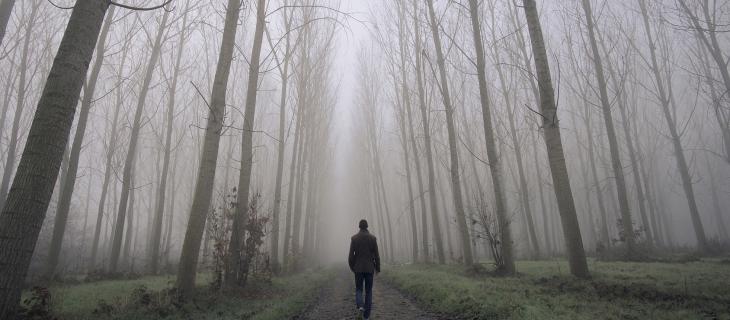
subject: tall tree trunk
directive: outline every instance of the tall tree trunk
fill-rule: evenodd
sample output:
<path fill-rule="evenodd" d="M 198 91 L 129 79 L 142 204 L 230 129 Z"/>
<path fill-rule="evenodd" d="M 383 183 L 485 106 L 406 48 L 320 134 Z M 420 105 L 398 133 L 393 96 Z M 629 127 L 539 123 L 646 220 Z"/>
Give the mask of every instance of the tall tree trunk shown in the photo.
<path fill-rule="evenodd" d="M 304 150 L 301 146 L 302 142 L 302 119 L 304 111 L 301 104 L 300 104 L 297 110 L 295 125 L 295 130 L 292 154 L 291 158 L 287 197 L 287 205 L 283 251 L 283 267 L 286 269 L 290 268 L 290 263 L 289 259 L 291 250 L 290 246 L 292 242 L 292 212 L 294 208 L 293 200 L 294 200 L 295 185 L 299 186 L 299 177 L 297 169 L 301 160 L 301 154 Z"/>
<path fill-rule="evenodd" d="M 415 165 L 415 169 L 418 187 L 418 197 L 421 211 L 422 233 L 422 242 L 424 258 L 423 261 L 428 263 L 427 255 L 428 247 L 428 226 L 427 228 L 428 220 L 428 209 L 426 205 L 426 191 L 424 188 L 423 178 L 421 166 L 421 161 L 418 154 L 418 149 L 416 141 L 416 135 L 414 127 L 410 101 L 406 105 L 406 115 L 410 132 L 410 140 L 413 151 L 413 158 Z M 412 244 L 417 248 L 419 243 Z"/>
<path fill-rule="evenodd" d="M 16 152 L 18 141 L 20 122 L 26 103 L 25 104 L 28 86 L 27 75 L 29 70 L 28 65 L 30 50 L 30 41 L 34 38 L 32 34 L 36 18 L 40 4 L 40 2 L 36 2 L 31 5 L 31 12 L 25 27 L 25 38 L 22 51 L 20 63 L 18 67 L 20 71 L 17 94 L 17 100 L 11 132 L 6 155 L 6 160 L 2 178 L 0 185 L 0 208 L 4 207 L 10 185 L 11 178 L 15 169 L 16 157 Z"/>
<path fill-rule="evenodd" d="M 307 107 L 305 99 L 299 99 L 299 108 L 305 108 L 302 120 L 303 131 L 300 140 L 300 145 L 301 151 L 297 163 L 297 174 L 294 200 L 294 204 L 292 210 L 293 218 L 291 242 L 291 251 L 294 259 L 293 266 L 296 269 L 301 261 L 300 252 L 300 229 L 302 214 L 302 196 L 306 185 L 305 176 L 309 151 L 308 143 L 311 138 L 311 130 L 305 125 L 309 119 L 306 117 Z M 299 95 L 307 95 L 303 88 L 304 84 L 300 84 Z"/>
<path fill-rule="evenodd" d="M 409 215 L 409 219 L 411 224 L 411 240 L 412 248 L 411 257 L 414 264 L 418 259 L 418 239 L 417 232 L 418 226 L 416 221 L 415 204 L 415 200 L 413 191 L 410 161 L 409 146 L 408 148 L 409 141 L 408 132 L 405 127 L 406 117 L 405 112 L 398 106 L 396 106 L 398 115 L 396 115 L 400 131 L 401 139 L 401 144 L 404 154 L 403 161 L 404 159 L 404 166 L 406 173 L 405 179 L 406 181 L 408 196 L 407 203 Z M 407 99 L 406 95 L 402 94 L 404 99 L 403 102 Z M 398 94 L 397 89 L 395 94 Z M 396 104 L 400 105 L 401 103 Z"/>
<path fill-rule="evenodd" d="M 210 207 L 217 164 L 219 146 L 225 114 L 226 92 L 235 43 L 235 39 L 239 15 L 241 8 L 241 0 L 228 0 L 224 28 L 216 71 L 211 96 L 211 100 L 203 144 L 192 203 L 190 211 L 188 224 L 182 248 L 177 279 L 177 285 L 183 299 L 190 297 L 194 288 L 199 252 L 207 215 Z"/>
<path fill-rule="evenodd" d="M 187 21 L 190 2 L 188 1 L 183 15 L 182 26 L 179 36 L 179 40 L 177 47 L 176 59 L 173 71 L 172 82 L 169 88 L 167 109 L 166 116 L 166 126 L 164 151 L 162 169 L 159 180 L 156 204 L 152 226 L 151 241 L 148 259 L 151 273 L 157 274 L 159 266 L 160 257 L 159 255 L 162 225 L 167 187 L 167 180 L 170 163 L 174 116 L 178 81 L 187 33 Z"/>
<path fill-rule="evenodd" d="M 680 135 L 677 129 L 676 118 L 673 118 L 670 109 L 670 103 L 675 100 L 667 90 L 671 90 L 672 83 L 670 79 L 663 79 L 660 73 L 657 56 L 645 2 L 644 0 L 639 0 L 645 31 L 649 43 L 651 68 L 653 74 L 655 83 L 663 113 L 669 130 L 672 143 L 674 148 L 674 152 L 684 191 L 689 207 L 689 211 L 700 251 L 707 252 L 709 248 L 708 247 L 706 236 L 697 205 L 694 193 L 692 180 L 689 171 L 689 166 L 685 157 Z M 727 65 L 723 65 L 719 68 L 727 73 Z M 686 7 L 683 1 L 680 1 L 681 4 Z M 712 38 L 715 32 L 711 32 Z M 729 80 L 726 84 L 730 84 Z"/>
<path fill-rule="evenodd" d="M 385 252 L 390 262 L 394 261 L 394 251 L 395 243 L 392 230 L 391 212 L 386 191 L 380 158 L 379 149 L 375 140 L 375 128 L 374 123 L 371 123 L 371 147 L 373 151 L 373 156 L 376 184 L 376 188 L 380 190 L 384 209 L 383 213 L 385 217 L 384 222 L 383 230 L 387 232 L 387 237 L 389 244 Z"/>
<path fill-rule="evenodd" d="M 119 193 L 118 191 L 119 185 L 116 181 L 116 176 L 113 185 L 113 192 L 112 190 L 113 197 L 112 201 L 107 205 L 106 210 L 109 214 L 109 219 L 107 219 L 105 227 L 104 239 L 103 243 L 105 248 L 107 249 L 107 253 L 108 255 L 113 229 L 113 224 L 115 220 L 116 222 L 115 215 L 116 215 L 115 210 L 116 203 L 118 202 Z"/>
<path fill-rule="evenodd" d="M 176 175 L 177 159 L 176 155 L 173 161 L 170 176 L 170 180 L 172 183 L 170 187 L 170 191 L 171 195 L 170 200 L 168 206 L 168 215 L 167 219 L 165 236 L 163 248 L 164 248 L 163 254 L 165 263 L 166 270 L 172 270 L 170 260 L 171 254 L 170 250 L 173 230 L 173 222 L 175 218 L 175 210 L 177 190 L 175 182 Z"/>
<path fill-rule="evenodd" d="M 6 32 L 7 25 L 9 21 L 15 2 L 15 0 L 0 0 L 0 45 L 2 45 Z"/>
<path fill-rule="evenodd" d="M 576 114 L 574 111 L 571 115 L 571 121 L 576 130 L 574 136 L 577 149 L 578 161 L 580 166 L 580 170 L 583 182 L 585 184 L 584 188 L 585 200 L 585 209 L 586 213 L 584 219 L 588 220 L 589 231 L 586 236 L 592 241 L 584 241 L 589 243 L 588 247 L 594 246 L 598 243 L 597 241 L 596 228 L 592 213 L 591 193 L 589 187 L 590 181 L 586 161 L 582 151 L 581 150 L 581 140 L 577 130 L 578 126 L 578 121 L 576 118 Z"/>
<path fill-rule="evenodd" d="M 398 114 L 398 120 L 401 138 L 401 143 L 404 154 L 404 166 L 406 173 L 405 179 L 406 181 L 408 195 L 408 199 L 407 203 L 411 228 L 412 260 L 414 263 L 418 261 L 418 239 L 417 232 L 418 226 L 416 221 L 415 204 L 415 200 L 413 191 L 410 161 L 410 156 L 408 148 L 409 140 L 408 132 L 405 127 L 406 117 L 405 112 L 398 106 L 396 106 Z M 402 94 L 403 104 L 408 98 L 406 94 Z M 400 91 L 405 91 L 406 84 L 402 84 L 403 88 Z M 401 81 L 405 82 L 405 78 Z M 395 94 L 398 94 L 397 89 Z M 401 103 L 396 104 L 400 105 Z"/>
<path fill-rule="evenodd" d="M 116 100 L 114 108 L 114 113 L 109 138 L 108 149 L 106 155 L 105 168 L 100 197 L 98 207 L 94 235 L 89 263 L 87 267 L 88 271 L 93 271 L 96 266 L 96 260 L 101 232 L 109 183 L 111 178 L 111 174 L 114 169 L 112 164 L 118 141 L 117 133 L 119 124 L 119 117 L 120 111 L 123 107 L 123 90 L 122 85 L 124 81 L 123 73 L 125 64 L 128 54 L 128 44 L 129 38 L 127 38 L 119 65 L 117 75 L 116 88 Z"/>
<path fill-rule="evenodd" d="M 146 71 L 140 91 L 134 116 L 128 150 L 125 161 L 122 177 L 122 187 L 119 204 L 113 236 L 109 269 L 112 273 L 116 272 L 118 265 L 123 236 L 122 232 L 125 224 L 124 220 L 127 210 L 129 194 L 131 190 L 131 181 L 133 170 L 132 170 L 142 124 L 141 121 L 147 96 L 156 65 L 159 59 L 164 35 L 169 17 L 170 11 L 164 10 L 163 18 L 159 26 L 146 69 Z"/>
<path fill-rule="evenodd" d="M 80 247 L 81 248 L 80 252 L 81 254 L 79 258 L 82 263 L 86 256 L 87 245 L 88 225 L 88 218 L 90 211 L 90 205 L 92 194 L 91 190 L 92 185 L 93 173 L 90 172 L 88 177 L 87 186 L 85 206 L 84 213 L 84 222 L 82 232 Z M 79 265 L 80 269 L 84 268 L 86 265 Z"/>
<path fill-rule="evenodd" d="M 615 131 L 604 72 L 602 60 L 598 47 L 594 29 L 595 30 L 592 12 L 590 5 L 590 0 L 582 0 L 582 4 L 587 24 L 588 39 L 590 43 L 592 59 L 594 66 L 606 131 L 608 140 L 612 166 L 616 184 L 616 188 L 620 210 L 622 231 L 620 234 L 627 246 L 627 250 L 626 254 L 628 259 L 635 259 L 635 236 L 630 207 L 629 205 L 625 179 L 623 168 L 620 157 L 620 152 Z"/>
<path fill-rule="evenodd" d="M 522 152 L 517 134 L 514 112 L 514 105 L 510 99 L 507 87 L 507 82 L 502 68 L 499 48 L 493 45 L 493 53 L 494 57 L 497 62 L 496 67 L 502 88 L 503 97 L 508 116 L 510 136 L 515 152 L 515 158 L 517 165 L 522 208 L 525 215 L 534 258 L 539 258 L 541 254 L 533 219 L 533 216 L 529 200 L 529 194 L 523 161 Z M 470 0 L 470 6 L 472 6 L 472 21 L 474 33 L 475 48 L 477 48 L 477 62 L 481 61 L 481 67 L 477 67 L 483 71 L 486 65 L 483 46 L 481 38 L 480 24 L 478 18 L 478 5 L 476 0 Z M 497 37 L 495 33 L 496 28 L 493 23 L 491 30 L 492 41 L 497 44 Z M 492 19 L 495 22 L 494 13 L 494 9 L 491 9 Z M 486 76 L 484 81 L 486 86 Z M 490 158 L 490 163 L 494 162 Z"/>
<path fill-rule="evenodd" d="M 643 227 L 646 233 L 646 241 L 649 246 L 653 247 L 655 243 L 654 237 L 647 212 L 643 187 L 641 181 L 640 173 L 638 169 L 638 162 L 634 142 L 631 137 L 630 128 L 629 117 L 627 116 L 628 100 L 626 92 L 626 79 L 623 77 L 613 68 L 612 63 L 606 63 L 606 68 L 610 76 L 611 82 L 618 95 L 617 99 L 621 118 L 622 127 L 631 165 L 634 170 L 632 175 L 634 182 L 638 205 Z M 607 57 L 609 52 L 606 47 L 600 32 L 597 32 L 600 42 L 601 49 L 605 52 Z"/>
<path fill-rule="evenodd" d="M 434 159 L 432 150 L 431 135 L 429 120 L 425 98 L 424 82 L 422 73 L 423 69 L 420 27 L 418 16 L 420 16 L 418 6 L 418 0 L 413 0 L 414 16 L 414 29 L 416 60 L 415 72 L 416 74 L 420 112 L 424 134 L 424 142 L 426 154 L 428 177 L 428 189 L 433 231 L 437 257 L 440 264 L 446 264 L 442 235 L 441 232 L 441 225 L 438 210 L 436 196 L 436 189 Z M 425 261 L 429 261 L 428 235 L 427 222 L 425 215 L 423 218 L 423 248 L 425 256 Z"/>
<path fill-rule="evenodd" d="M 136 177 L 135 177 L 138 155 L 136 155 L 133 161 L 131 177 L 130 178 L 130 188 L 129 205 L 127 206 L 126 219 L 126 228 L 119 229 L 114 232 L 124 233 L 123 245 L 121 252 L 121 257 L 120 262 L 122 265 L 127 264 L 131 265 L 130 262 L 130 255 L 133 233 L 137 233 L 134 228 L 135 216 L 134 218 L 135 210 L 135 202 L 138 191 L 135 185 Z M 131 272 L 131 269 L 126 269 Z"/>
<path fill-rule="evenodd" d="M 712 167 L 710 163 L 709 158 L 705 152 L 705 157 L 706 167 L 709 172 L 710 187 L 711 193 L 711 199 L 713 207 L 713 212 L 715 216 L 717 226 L 720 239 L 726 241 L 730 238 L 730 234 L 729 234 L 723 217 L 724 213 L 723 207 L 721 206 L 719 196 L 717 191 L 718 187 L 716 183 L 715 177 L 712 171 Z"/>
<path fill-rule="evenodd" d="M 374 199 L 375 205 L 376 218 L 378 219 L 378 224 L 376 228 L 381 230 L 380 234 L 382 234 L 383 256 L 382 258 L 387 261 L 390 261 L 390 258 L 388 254 L 392 245 L 391 238 L 388 237 L 386 225 L 386 220 L 384 219 L 385 211 L 383 207 L 382 195 L 379 191 L 377 175 L 375 172 L 374 163 L 371 169 L 371 177 L 374 177 L 374 180 L 371 180 L 372 191 L 375 197 Z"/>
<path fill-rule="evenodd" d="M 308 181 L 310 181 L 307 191 L 305 214 L 305 231 L 303 234 L 303 256 L 307 259 L 314 258 L 312 249 L 313 245 L 313 235 L 312 231 L 314 226 L 313 224 L 315 212 L 314 213 L 316 195 L 318 191 L 320 177 L 319 172 L 319 166 L 317 166 L 319 160 L 317 156 L 320 151 L 314 148 L 314 143 L 313 148 L 314 152 L 310 153 L 312 158 L 310 162 L 312 166 L 309 171 Z"/>
<path fill-rule="evenodd" d="M 238 272 L 242 263 L 244 266 L 249 262 L 242 259 L 240 252 L 245 241 L 249 210 L 249 195 L 253 162 L 253 143 L 254 123 L 259 80 L 260 59 L 266 15 L 266 0 L 257 0 L 256 24 L 251 55 L 249 59 L 249 68 L 247 92 L 245 106 L 242 138 L 241 161 L 241 167 L 239 179 L 236 211 L 233 220 L 233 225 L 231 239 L 229 243 L 229 261 L 231 265 L 229 269 L 235 272 L 234 277 L 227 277 L 227 283 L 232 284 L 234 279 L 240 283 L 242 279 Z"/>
<path fill-rule="evenodd" d="M 652 229 L 654 230 L 654 235 L 656 244 L 664 248 L 665 244 L 662 234 L 662 230 L 660 222 L 660 218 L 658 210 L 657 210 L 654 202 L 654 198 L 651 191 L 647 171 L 646 173 L 645 165 L 642 160 L 641 153 L 639 153 L 639 167 L 637 168 L 642 176 L 643 188 L 645 191 L 645 197 L 647 205 L 651 218 Z M 637 131 L 635 125 L 633 128 L 635 140 L 637 143 L 637 149 L 639 149 L 639 143 Z"/>
<path fill-rule="evenodd" d="M 445 60 L 442 48 L 438 27 L 436 15 L 433 6 L 433 0 L 427 0 L 431 31 L 437 56 L 437 64 L 439 68 L 440 82 L 440 89 L 445 109 L 447 130 L 449 140 L 450 168 L 451 182 L 457 221 L 461 235 L 461 242 L 465 265 L 471 265 L 474 263 L 472 254 L 471 245 L 466 219 L 460 180 L 459 161 L 457 151 L 457 135 L 453 118 L 454 108 L 450 97 L 448 80 L 445 67 Z M 509 241 L 503 243 L 503 250 L 511 250 L 511 237 Z M 505 265 L 507 272 L 513 272 L 513 267 Z M 503 237 L 509 235 L 509 231 L 502 231 Z M 500 227 L 508 228 L 508 225 L 500 223 Z M 497 210 L 503 209 L 507 207 L 501 206 Z M 492 170 L 496 170 L 496 166 L 492 166 Z M 501 188 L 501 182 L 496 184 Z M 503 196 L 495 193 L 497 197 Z M 493 150 L 496 157 L 496 150 Z M 494 181 L 498 179 L 493 177 Z"/>
<path fill-rule="evenodd" d="M 611 78 L 614 79 L 614 85 L 622 96 L 619 99 L 619 108 L 622 121 L 622 125 L 630 159 L 633 170 L 633 176 L 640 214 L 646 235 L 646 240 L 650 247 L 654 246 L 656 241 L 652 230 L 654 230 L 650 224 L 647 212 L 644 192 L 638 167 L 639 166 L 634 144 L 634 142 L 631 138 L 629 119 L 626 109 L 627 108 L 624 93 L 626 89 L 623 83 L 619 86 L 616 80 L 618 75 L 615 75 Z M 614 73 L 609 63 L 608 69 L 610 73 Z"/>
<path fill-rule="evenodd" d="M 408 82 L 406 60 L 406 35 L 404 23 L 406 13 L 405 10 L 405 3 L 399 3 L 398 22 L 398 33 L 401 81 L 401 100 L 405 112 L 401 112 L 400 124 L 404 154 L 404 163 L 406 170 L 406 176 L 409 198 L 408 204 L 411 223 L 412 241 L 412 258 L 414 263 L 418 261 L 418 227 L 416 219 L 415 202 L 412 184 L 410 162 L 410 156 L 408 152 L 408 143 L 411 142 L 413 151 L 413 157 L 415 161 L 415 169 L 418 175 L 419 190 L 421 194 L 423 190 L 420 172 L 420 163 L 418 159 L 411 115 L 411 110 L 410 91 L 408 86 Z M 422 210 L 425 210 L 425 204 L 421 195 L 419 195 Z M 408 130 L 406 130 L 406 119 L 407 117 L 408 125 Z"/>
<path fill-rule="evenodd" d="M 106 19 L 97 42 L 96 53 L 96 59 L 93 66 L 86 85 L 78 119 L 74 139 L 71 148 L 67 176 L 63 177 L 60 192 L 53 230 L 45 272 L 45 276 L 50 279 L 54 277 L 61 250 L 70 208 L 72 197 L 74 191 L 80 156 L 83 145 L 84 136 L 94 95 L 100 72 L 104 62 L 106 41 L 111 24 L 113 20 L 115 7 L 113 5 L 108 11 Z"/>
<path fill-rule="evenodd" d="M 548 254 L 557 249 L 557 243 L 551 245 L 550 223 L 546 223 L 552 207 L 546 203 L 544 196 L 543 184 L 540 172 L 539 157 L 537 141 L 538 132 L 533 147 L 535 162 L 535 167 L 537 175 L 537 183 L 540 196 L 543 220 L 543 224 L 546 250 Z M 525 38 L 520 29 L 516 34 L 517 45 L 522 62 L 527 71 L 533 69 L 530 55 L 528 53 Z M 540 104 L 540 95 L 537 83 L 536 83 L 534 74 L 528 71 L 525 78 L 529 85 L 536 104 Z M 513 6 L 508 6 L 508 10 L 513 24 L 516 28 L 521 29 L 519 20 L 518 12 L 511 7 Z"/>
<path fill-rule="evenodd" d="M 540 199 L 540 206 L 542 214 L 543 235 L 545 243 L 545 251 L 549 257 L 554 251 L 557 246 L 553 244 L 550 230 L 549 215 L 550 209 L 546 202 L 543 185 L 539 157 L 538 140 L 539 132 L 535 132 L 533 143 L 533 151 L 535 170 L 536 182 Z"/>
<path fill-rule="evenodd" d="M 472 192 L 472 200 L 482 199 L 486 193 L 482 184 L 479 170 L 477 169 L 475 156 L 468 156 L 468 161 L 472 171 L 476 187 L 476 190 Z M 464 139 L 465 145 L 472 149 L 476 145 L 473 140 L 466 113 L 466 109 L 464 112 L 460 112 L 465 134 Z M 475 234 L 471 234 L 472 245 L 474 248 L 474 254 L 477 255 L 477 247 L 478 243 Z M 468 214 L 468 221 L 472 222 L 475 221 L 474 216 L 474 210 L 471 210 Z M 464 184 L 465 195 L 468 195 L 466 184 Z"/>
<path fill-rule="evenodd" d="M 554 189 L 558 204 L 571 273 L 576 277 L 589 278 L 589 273 L 572 193 L 563 151 L 554 92 L 544 40 L 537 10 L 535 0 L 524 0 L 523 6 L 531 40 L 540 95 L 540 108 L 543 119 L 544 137 L 547 149 Z"/>
<path fill-rule="evenodd" d="M 445 235 L 445 239 L 447 246 L 450 260 L 453 261 L 455 260 L 453 244 L 453 239 L 451 233 L 451 226 L 452 220 L 449 214 L 448 204 L 446 198 L 446 193 L 444 183 L 441 181 L 439 181 L 437 186 L 438 190 L 439 199 L 441 203 L 443 212 L 443 217 L 439 217 L 439 220 L 443 218 L 444 224 Z"/>
<path fill-rule="evenodd" d="M 23 153 L 11 188 L 0 215 L 0 263 L 0 318 L 9 319 L 14 316 L 31 259 L 59 171 L 61 161 L 67 145 L 77 103 L 80 93 L 109 2 L 90 0 L 78 0 L 75 5 L 38 104 Z"/>
<path fill-rule="evenodd" d="M 281 80 L 281 88 L 279 106 L 279 122 L 277 158 L 277 168 L 274 193 L 274 205 L 272 215 L 271 250 L 270 258 L 273 272 L 277 274 L 281 271 L 281 267 L 279 263 L 279 246 L 280 218 L 282 194 L 282 185 L 285 153 L 286 113 L 286 105 L 288 93 L 289 70 L 291 45 L 290 41 L 289 30 L 291 30 L 291 17 L 287 16 L 286 9 L 284 10 L 285 27 L 287 31 L 285 38 L 285 49 L 283 59 L 283 67 L 279 69 Z M 276 54 L 274 54 L 278 64 L 282 63 Z M 288 5 L 287 0 L 283 4 Z M 284 255 L 287 254 L 285 250 Z"/>
<path fill-rule="evenodd" d="M 586 130 L 586 139 L 588 160 L 596 194 L 596 198 L 600 216 L 600 242 L 607 246 L 611 246 L 611 242 L 609 230 L 608 217 L 603 191 L 601 185 L 601 180 L 599 179 L 596 161 L 595 143 L 594 142 L 590 109 L 587 107 L 583 109 L 584 115 L 584 123 Z M 586 93 L 582 92 L 583 101 L 587 103 Z"/>

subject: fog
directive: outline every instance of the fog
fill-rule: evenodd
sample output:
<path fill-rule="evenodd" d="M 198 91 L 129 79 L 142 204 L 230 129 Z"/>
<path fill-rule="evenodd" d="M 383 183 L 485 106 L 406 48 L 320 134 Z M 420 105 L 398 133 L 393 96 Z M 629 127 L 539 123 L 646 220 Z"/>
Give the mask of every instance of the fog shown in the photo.
<path fill-rule="evenodd" d="M 63 36 L 78 0 L 2 0 L 3 34 L 0 45 L 0 144 L 2 237 L 15 239 L 32 257 L 13 253 L 11 242 L 0 241 L 2 255 L 23 279 L 60 278 L 95 273 L 166 274 L 208 272 L 229 276 L 229 262 L 280 273 L 345 264 L 350 241 L 360 219 L 367 219 L 386 263 L 467 263 L 490 261 L 510 272 L 511 261 L 549 258 L 643 260 L 660 253 L 696 251 L 706 254 L 726 252 L 730 219 L 730 126 L 727 25 L 730 1 L 537 1 L 548 70 L 541 76 L 533 26 L 527 23 L 520 1 L 484 0 L 471 12 L 468 1 L 434 1 L 431 13 L 427 1 L 381 0 L 297 0 L 243 1 L 236 18 L 228 6 L 236 0 L 122 1 L 128 7 L 111 5 L 102 24 L 77 33 L 77 45 L 99 38 L 91 57 L 80 49 L 71 53 L 83 74 L 53 74 L 55 64 L 63 64 Z M 65 98 L 48 86 L 55 79 L 68 84 Z M 473 14 L 478 14 L 481 46 L 475 46 Z M 43 118 L 42 107 L 57 113 L 54 119 Z M 158 3 L 166 3 L 165 8 L 138 10 Z M 89 120 L 79 129 L 86 107 Z M 71 99 L 67 105 L 49 99 Z"/>

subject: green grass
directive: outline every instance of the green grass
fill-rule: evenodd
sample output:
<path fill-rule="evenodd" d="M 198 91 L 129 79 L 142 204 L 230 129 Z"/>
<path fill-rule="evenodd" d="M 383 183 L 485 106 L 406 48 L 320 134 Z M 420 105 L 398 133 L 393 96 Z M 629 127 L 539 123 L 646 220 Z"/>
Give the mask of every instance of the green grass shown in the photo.
<path fill-rule="evenodd" d="M 272 278 L 271 282 L 253 281 L 243 290 L 216 293 L 210 292 L 207 286 L 208 276 L 198 276 L 198 295 L 190 302 L 179 306 L 168 292 L 174 285 L 175 276 L 163 276 L 145 277 L 134 280 L 113 280 L 50 288 L 52 299 L 51 307 L 53 315 L 63 319 L 127 319 L 132 320 L 163 319 L 287 319 L 297 314 L 316 298 L 318 289 L 332 276 L 330 271 L 300 273 L 293 276 Z M 141 303 L 144 294 L 146 301 Z"/>
<path fill-rule="evenodd" d="M 51 293 L 53 313 L 65 318 L 73 318 L 92 313 L 97 306 L 99 301 L 103 300 L 109 303 L 120 304 L 127 304 L 134 289 L 144 285 L 150 290 L 155 291 L 159 291 L 173 286 L 175 281 L 175 277 L 170 275 L 165 276 L 150 276 L 132 280 L 108 280 L 71 285 L 57 284 L 49 288 Z M 198 285 L 203 285 L 207 280 L 207 276 L 201 276 L 197 278 Z M 25 292 L 24 297 L 29 294 Z"/>
<path fill-rule="evenodd" d="M 469 319 L 730 319 L 730 265 L 716 261 L 695 262 L 682 264 L 650 263 L 590 262 L 592 280 L 580 280 L 569 276 L 567 263 L 563 261 L 518 262 L 519 276 L 506 278 L 484 275 L 470 276 L 462 266 L 409 265 L 386 269 L 383 274 L 385 279 L 412 296 L 425 307 L 434 311 Z"/>

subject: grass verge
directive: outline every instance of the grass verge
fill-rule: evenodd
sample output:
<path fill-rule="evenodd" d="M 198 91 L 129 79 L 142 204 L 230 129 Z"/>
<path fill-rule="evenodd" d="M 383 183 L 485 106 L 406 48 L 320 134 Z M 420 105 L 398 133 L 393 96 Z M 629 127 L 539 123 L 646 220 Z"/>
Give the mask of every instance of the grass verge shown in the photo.
<path fill-rule="evenodd" d="M 592 280 L 580 280 L 569 276 L 567 263 L 563 261 L 532 261 L 518 263 L 519 276 L 513 277 L 495 277 L 487 275 L 473 275 L 460 266 L 410 265 L 391 268 L 383 273 L 384 278 L 428 309 L 465 319 L 730 319 L 730 272 L 727 265 L 718 261 L 705 261 L 680 264 L 652 263 L 590 262 Z"/>
<path fill-rule="evenodd" d="M 52 297 L 50 305 L 52 315 L 60 320 L 69 319 L 112 319 L 116 320 L 177 319 L 288 319 L 297 314 L 316 299 L 319 288 L 332 276 L 331 271 L 312 271 L 284 277 L 276 277 L 268 281 L 252 279 L 245 289 L 218 293 L 210 291 L 207 286 L 208 280 L 206 276 L 199 277 L 196 297 L 189 302 L 180 305 L 174 298 L 173 288 L 175 278 L 171 276 L 159 276 L 145 277 L 134 280 L 111 280 L 67 286 L 58 286 L 49 288 Z"/>

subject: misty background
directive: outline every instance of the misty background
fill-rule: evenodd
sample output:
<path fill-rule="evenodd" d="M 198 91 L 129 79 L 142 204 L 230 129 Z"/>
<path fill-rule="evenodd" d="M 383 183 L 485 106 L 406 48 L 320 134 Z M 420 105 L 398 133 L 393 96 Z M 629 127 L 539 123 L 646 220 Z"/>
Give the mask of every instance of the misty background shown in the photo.
<path fill-rule="evenodd" d="M 308 265 L 344 263 L 349 238 L 361 218 L 369 219 L 371 228 L 385 246 L 385 259 L 398 264 L 412 261 L 412 233 L 423 239 L 422 225 L 431 232 L 426 241 L 428 256 L 437 256 L 432 223 L 420 198 L 436 197 L 448 261 L 463 260 L 449 174 L 449 146 L 433 45 L 424 8 L 415 15 L 409 3 L 405 18 L 420 17 L 424 69 L 414 72 L 414 31 L 405 31 L 408 75 L 400 79 L 398 37 L 399 1 L 314 1 L 308 10 L 281 10 L 267 16 L 258 87 L 257 113 L 254 120 L 251 195 L 260 194 L 259 211 L 270 218 L 274 199 L 281 86 L 279 71 L 283 38 L 289 31 L 292 42 L 298 41 L 306 29 L 285 30 L 281 13 L 289 11 L 298 26 L 306 19 L 308 39 L 294 49 L 286 111 L 280 235 L 284 236 L 284 214 L 299 214 L 304 220 L 301 235 Z M 58 266 L 57 273 L 77 273 L 107 266 L 122 184 L 122 173 L 139 95 L 146 91 L 122 248 L 121 270 L 140 271 L 147 269 L 164 152 L 166 109 L 179 46 L 183 45 L 174 107 L 171 156 L 164 209 L 160 249 L 161 268 L 175 272 L 187 226 L 196 181 L 225 14 L 225 1 L 175 1 L 168 6 L 169 16 L 161 30 L 164 11 L 115 11 L 105 47 L 105 58 L 93 96 Z M 666 248 L 695 247 L 697 241 L 667 125 L 649 63 L 649 49 L 637 1 L 592 1 L 596 27 L 608 82 L 607 92 L 613 115 L 633 222 L 640 238 Z M 525 24 L 514 3 L 487 0 L 482 7 L 486 70 L 497 149 L 504 167 L 504 186 L 517 258 L 565 255 L 560 221 L 542 138 L 541 117 L 533 92 L 532 54 L 519 49 L 530 44 Z M 671 102 L 669 111 L 679 133 L 706 238 L 716 242 L 727 242 L 730 167 L 728 94 L 718 68 L 683 8 L 673 2 L 649 2 L 648 9 L 660 70 Z M 569 1 L 540 1 L 538 5 L 550 62 L 567 165 L 586 252 L 595 255 L 604 225 L 612 242 L 620 238 L 620 212 L 610 154 L 581 4 Z M 74 1 L 16 0 L 0 53 L 2 108 L 0 124 L 3 182 L 6 193 L 21 154 L 36 106 L 71 11 L 60 9 Z M 494 210 L 468 11 L 459 1 L 435 1 L 454 109 L 466 218 L 475 255 L 486 260 L 491 254 L 474 215 Z M 255 1 L 244 1 L 232 64 L 211 209 L 225 207 L 236 183 L 241 165 L 241 135 L 256 7 Z M 295 180 L 290 174 L 301 85 L 307 86 L 315 131 L 306 145 L 313 156 L 306 160 L 304 185 L 288 186 Z M 421 174 L 426 178 L 423 126 L 418 111 L 415 72 L 422 72 L 434 154 L 436 190 L 418 189 L 413 159 L 420 161 Z M 50 245 L 57 209 L 59 181 L 44 220 L 30 269 L 31 276 L 42 273 Z M 140 89 L 158 30 L 163 33 L 158 63 L 154 65 L 149 88 Z M 717 28 L 723 29 L 728 18 L 729 2 L 716 0 L 711 7 Z M 413 123 L 404 131 L 401 81 L 408 83 Z M 90 252 L 98 217 L 100 225 L 99 256 L 90 264 Z M 99 206 L 106 171 L 111 174 L 104 206 Z M 210 241 L 205 239 L 201 264 L 210 263 Z M 720 50 L 727 52 L 726 30 L 717 31 Z M 520 186 L 517 162 L 522 161 L 527 190 Z M 271 227 L 268 223 L 262 251 L 269 251 Z M 289 213 L 298 192 L 304 193 L 302 203 Z M 700 2 L 688 1 L 691 11 L 701 13 Z M 298 69 L 305 60 L 310 64 L 305 78 Z M 268 5 L 269 13 L 282 4 L 272 0 Z M 649 220 L 642 220 L 639 206 L 644 207 Z M 411 159 L 404 163 L 404 143 Z M 653 239 L 647 239 L 646 228 L 654 231 Z M 637 198 L 637 188 L 643 189 L 644 199 Z M 529 245 L 538 240 L 540 253 Z M 144 5 L 146 1 L 128 1 L 134 5 Z M 533 207 L 527 218 L 524 205 Z M 522 160 L 516 159 L 515 150 L 520 149 Z M 500 82 L 497 67 L 506 77 Z"/>

